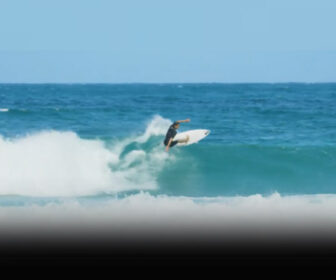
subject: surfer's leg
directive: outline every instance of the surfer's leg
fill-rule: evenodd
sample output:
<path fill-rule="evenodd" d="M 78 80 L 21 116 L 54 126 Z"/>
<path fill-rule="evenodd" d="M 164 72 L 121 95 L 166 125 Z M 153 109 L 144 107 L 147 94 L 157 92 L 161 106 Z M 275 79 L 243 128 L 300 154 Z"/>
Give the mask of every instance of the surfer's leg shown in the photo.
<path fill-rule="evenodd" d="M 174 141 L 172 141 L 170 145 L 170 148 L 174 146 L 178 143 L 180 142 L 176 140 Z"/>

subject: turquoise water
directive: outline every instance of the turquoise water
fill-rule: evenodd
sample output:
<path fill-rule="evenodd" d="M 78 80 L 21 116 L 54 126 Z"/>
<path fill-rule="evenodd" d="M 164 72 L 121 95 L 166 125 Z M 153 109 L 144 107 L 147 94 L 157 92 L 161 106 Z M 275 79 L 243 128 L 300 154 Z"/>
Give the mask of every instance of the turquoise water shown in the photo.
<path fill-rule="evenodd" d="M 59 84 L 29 85 L 1 84 L 0 89 L 0 202 L 2 206 L 52 202 L 69 197 L 85 200 L 102 200 L 112 197 L 122 198 L 144 191 L 154 195 L 204 197 L 248 196 L 258 194 L 267 196 L 276 193 L 283 195 L 336 194 L 336 84 L 131 84 L 125 85 L 85 84 L 63 85 Z M 202 128 L 211 130 L 211 134 L 200 143 L 186 147 L 175 147 L 166 153 L 162 144 L 164 135 L 171 121 L 190 118 L 192 122 L 181 125 L 180 131 Z"/>

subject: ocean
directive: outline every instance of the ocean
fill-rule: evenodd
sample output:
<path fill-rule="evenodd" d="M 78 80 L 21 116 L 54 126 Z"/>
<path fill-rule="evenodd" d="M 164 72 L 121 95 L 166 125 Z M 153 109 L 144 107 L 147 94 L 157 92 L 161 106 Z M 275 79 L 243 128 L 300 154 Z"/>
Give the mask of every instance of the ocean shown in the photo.
<path fill-rule="evenodd" d="M 262 228 L 286 225 L 311 228 L 322 227 L 335 228 L 336 190 L 336 84 L 305 84 L 301 83 L 263 84 L 208 84 L 0 84 L 0 222 L 12 228 L 28 225 L 36 225 L 57 228 L 59 224 L 94 225 L 101 223 L 120 230 L 136 225 L 143 229 L 157 226 L 170 228 L 211 227 L 225 229 L 242 224 Z M 172 121 L 190 118 L 190 122 L 181 124 L 179 131 L 203 128 L 211 130 L 210 135 L 196 144 L 184 147 L 174 147 L 167 153 L 162 145 L 165 134 Z"/>

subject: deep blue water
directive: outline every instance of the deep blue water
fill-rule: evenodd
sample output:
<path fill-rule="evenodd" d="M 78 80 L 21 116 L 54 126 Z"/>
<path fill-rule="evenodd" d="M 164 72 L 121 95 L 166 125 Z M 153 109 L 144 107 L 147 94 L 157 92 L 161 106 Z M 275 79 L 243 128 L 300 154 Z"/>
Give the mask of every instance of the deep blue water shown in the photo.
<path fill-rule="evenodd" d="M 292 84 L 130 84 L 126 85 L 84 84 L 65 85 L 59 84 L 32 85 L 0 84 L 0 133 L 2 137 L 0 144 L 0 180 L 0 195 L 9 199 L 13 194 L 28 197 L 89 196 L 100 197 L 117 194 L 123 196 L 143 190 L 156 194 L 197 197 L 246 195 L 259 194 L 266 195 L 276 192 L 283 194 L 301 194 L 336 193 L 336 84 Z M 171 121 L 190 118 L 192 122 L 181 125 L 180 131 L 202 128 L 211 129 L 211 134 L 200 143 L 186 147 L 174 147 L 167 155 L 162 145 L 163 136 Z M 110 162 L 104 158 L 110 153 L 117 158 Z M 50 178 L 50 186 L 46 178 Z"/>

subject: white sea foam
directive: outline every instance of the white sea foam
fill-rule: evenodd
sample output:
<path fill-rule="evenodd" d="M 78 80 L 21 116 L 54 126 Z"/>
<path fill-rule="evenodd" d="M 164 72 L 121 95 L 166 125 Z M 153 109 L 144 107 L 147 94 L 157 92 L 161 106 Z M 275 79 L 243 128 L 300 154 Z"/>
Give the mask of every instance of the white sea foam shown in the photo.
<path fill-rule="evenodd" d="M 244 197 L 193 198 L 185 197 L 154 196 L 144 192 L 121 199 L 112 199 L 95 203 L 81 203 L 77 200 L 64 201 L 64 203 L 52 203 L 42 206 L 34 205 L 22 207 L 1 207 L 0 216 L 0 223 L 11 227 L 24 226 L 44 225 L 48 228 L 60 228 L 64 230 L 73 227 L 77 229 L 90 229 L 127 232 L 135 236 L 142 232 L 161 230 L 166 233 L 177 234 L 185 232 L 197 234 L 202 232 L 206 234 L 227 233 L 244 233 L 251 232 L 263 234 L 268 232 L 285 234 L 289 232 L 293 234 L 306 234 L 336 232 L 336 218 L 333 214 L 336 209 L 336 195 L 281 196 L 277 193 L 267 197 L 259 195 Z"/>
<path fill-rule="evenodd" d="M 10 110 L 7 108 L 0 108 L 0 112 L 8 112 Z"/>
<path fill-rule="evenodd" d="M 167 161 L 168 156 L 164 151 L 161 142 L 150 150 L 135 150 L 121 158 L 121 154 L 127 145 L 133 142 L 145 142 L 153 135 L 159 135 L 165 132 L 169 120 L 156 116 L 149 124 L 144 134 L 140 136 L 135 136 L 113 143 L 107 147 L 103 141 L 82 139 L 73 132 L 46 131 L 16 139 L 10 139 L 0 138 L 0 195 L 6 195 L 11 194 L 33 196 L 76 196 L 91 195 L 99 193 L 111 193 L 130 190 L 145 190 L 157 188 L 156 175 Z"/>
<path fill-rule="evenodd" d="M 167 131 L 167 129 L 171 124 L 172 123 L 171 120 L 162 118 L 161 116 L 157 115 L 149 122 L 149 123 L 144 134 L 137 138 L 137 141 L 141 142 L 145 142 L 152 136 L 164 135 Z"/>

